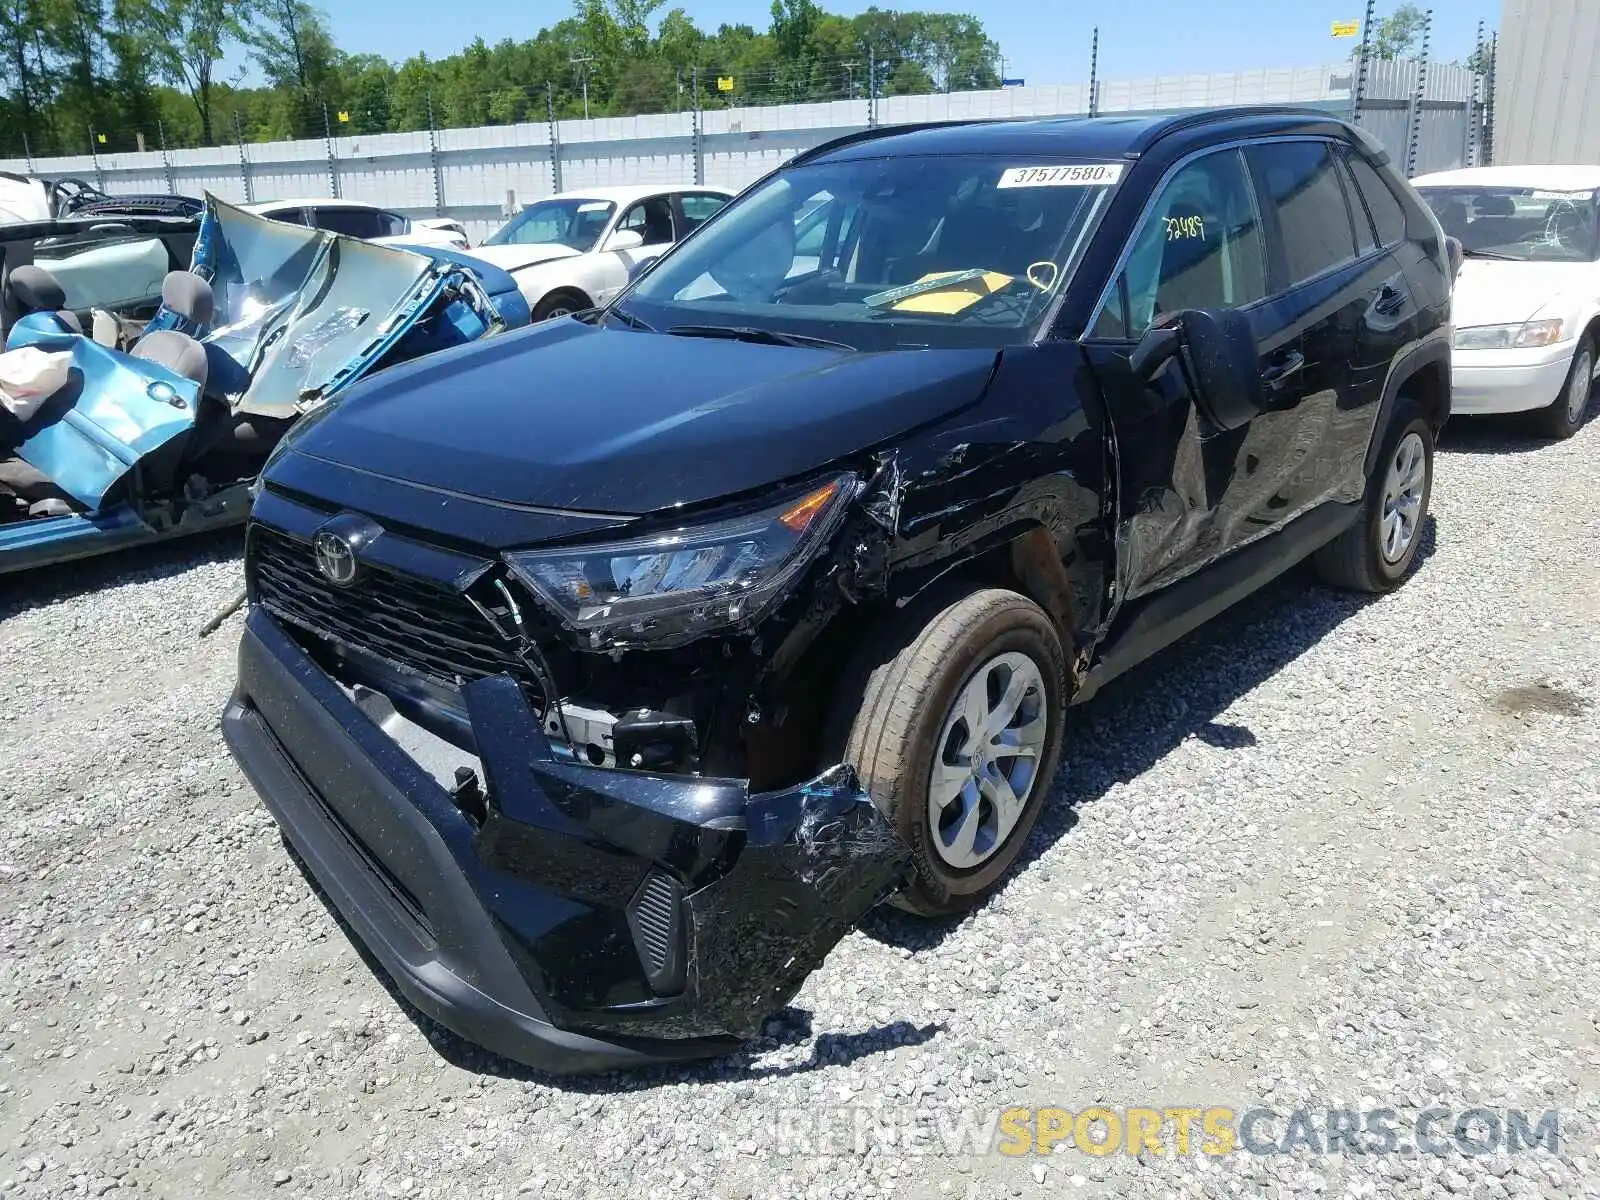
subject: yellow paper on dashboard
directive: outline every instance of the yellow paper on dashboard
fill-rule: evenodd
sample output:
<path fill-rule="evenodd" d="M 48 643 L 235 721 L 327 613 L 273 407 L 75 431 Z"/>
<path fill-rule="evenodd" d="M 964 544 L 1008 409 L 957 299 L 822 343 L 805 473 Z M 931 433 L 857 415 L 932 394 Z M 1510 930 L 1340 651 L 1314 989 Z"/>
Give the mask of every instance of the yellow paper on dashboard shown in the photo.
<path fill-rule="evenodd" d="M 913 293 L 888 305 L 895 311 L 947 315 L 957 314 L 984 297 L 998 291 L 1012 283 L 1015 277 L 997 272 L 982 272 L 959 271 L 931 273 L 904 287 L 904 291 Z M 946 278 L 950 281 L 945 286 L 939 282 Z"/>

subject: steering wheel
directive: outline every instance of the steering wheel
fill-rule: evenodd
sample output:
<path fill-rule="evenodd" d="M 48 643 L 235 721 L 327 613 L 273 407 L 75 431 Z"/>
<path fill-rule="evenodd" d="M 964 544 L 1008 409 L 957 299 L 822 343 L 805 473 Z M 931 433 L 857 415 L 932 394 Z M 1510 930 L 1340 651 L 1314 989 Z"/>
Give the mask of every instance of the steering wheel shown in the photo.
<path fill-rule="evenodd" d="M 101 198 L 105 195 L 99 188 L 80 178 L 74 177 L 67 177 L 48 183 L 49 202 L 52 213 L 57 216 L 69 216 L 83 203 L 88 200 Z"/>

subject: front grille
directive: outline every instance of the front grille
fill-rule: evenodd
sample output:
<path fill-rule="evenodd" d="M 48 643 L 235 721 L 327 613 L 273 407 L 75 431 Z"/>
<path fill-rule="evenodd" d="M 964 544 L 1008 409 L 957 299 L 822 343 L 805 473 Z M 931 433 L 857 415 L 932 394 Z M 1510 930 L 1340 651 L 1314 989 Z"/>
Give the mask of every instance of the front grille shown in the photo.
<path fill-rule="evenodd" d="M 375 654 L 445 683 L 462 683 L 490 675 L 509 674 L 538 696 L 540 692 L 534 674 L 513 648 L 463 595 L 427 580 L 366 564 L 353 586 L 334 586 L 318 571 L 310 544 L 263 524 L 254 524 L 250 536 L 250 563 L 259 601 L 277 617 L 325 639 Z"/>

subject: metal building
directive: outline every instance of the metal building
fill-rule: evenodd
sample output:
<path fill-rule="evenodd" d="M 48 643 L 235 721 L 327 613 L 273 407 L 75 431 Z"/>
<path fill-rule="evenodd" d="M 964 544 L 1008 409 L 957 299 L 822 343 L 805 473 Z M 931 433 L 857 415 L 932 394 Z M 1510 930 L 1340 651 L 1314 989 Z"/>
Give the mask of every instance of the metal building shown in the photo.
<path fill-rule="evenodd" d="M 1494 162 L 1501 164 L 1600 164 L 1600 0 L 1504 0 L 1495 67 Z"/>

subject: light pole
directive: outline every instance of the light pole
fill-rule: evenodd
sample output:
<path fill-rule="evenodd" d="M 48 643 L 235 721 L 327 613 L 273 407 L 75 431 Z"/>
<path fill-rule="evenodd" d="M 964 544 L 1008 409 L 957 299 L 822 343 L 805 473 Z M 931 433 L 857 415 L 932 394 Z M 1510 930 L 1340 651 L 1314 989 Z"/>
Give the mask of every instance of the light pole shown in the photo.
<path fill-rule="evenodd" d="M 588 66 L 593 60 L 593 56 L 575 56 L 570 59 L 570 64 L 580 68 L 585 120 L 589 120 L 589 105 L 587 84 Z"/>

